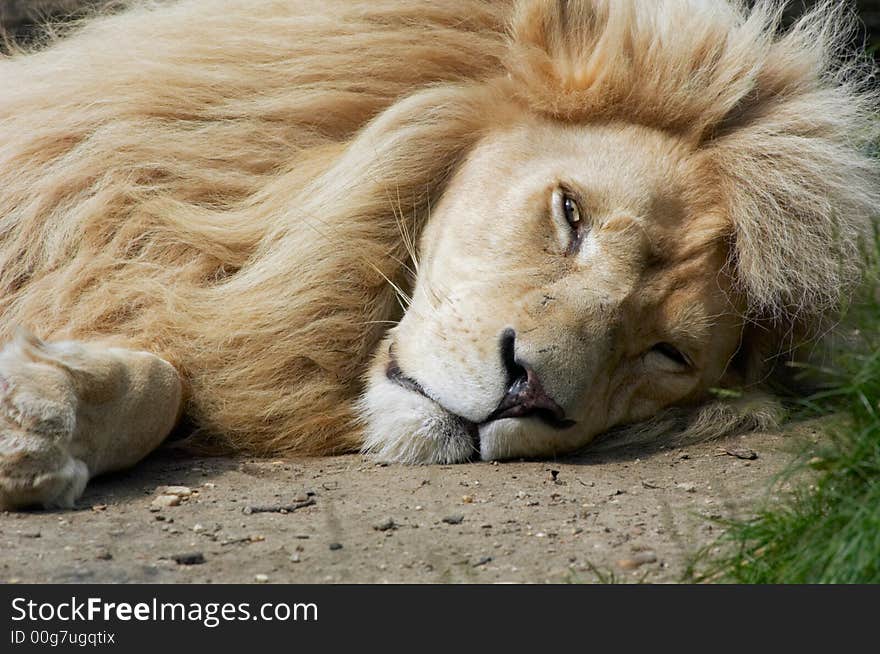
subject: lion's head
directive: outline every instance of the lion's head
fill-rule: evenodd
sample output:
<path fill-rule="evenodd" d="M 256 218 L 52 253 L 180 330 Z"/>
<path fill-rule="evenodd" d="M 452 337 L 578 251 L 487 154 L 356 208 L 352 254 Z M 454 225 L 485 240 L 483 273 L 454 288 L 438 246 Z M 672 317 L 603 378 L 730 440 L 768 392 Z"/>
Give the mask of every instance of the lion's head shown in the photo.
<path fill-rule="evenodd" d="M 834 309 L 860 272 L 859 240 L 865 235 L 877 196 L 876 164 L 864 153 L 875 99 L 857 62 L 839 60 L 844 13 L 826 6 L 780 36 L 778 6 L 767 2 L 748 13 L 723 3 L 598 0 L 591 2 L 524 2 L 515 10 L 505 74 L 484 83 L 485 122 L 474 144 L 460 157 L 420 232 L 412 297 L 399 324 L 390 329 L 374 360 L 362 405 L 368 422 L 366 448 L 390 460 L 425 463 L 557 454 L 579 448 L 612 427 L 649 419 L 668 406 L 700 404 L 715 386 L 746 385 L 761 376 L 766 350 L 816 326 Z"/>

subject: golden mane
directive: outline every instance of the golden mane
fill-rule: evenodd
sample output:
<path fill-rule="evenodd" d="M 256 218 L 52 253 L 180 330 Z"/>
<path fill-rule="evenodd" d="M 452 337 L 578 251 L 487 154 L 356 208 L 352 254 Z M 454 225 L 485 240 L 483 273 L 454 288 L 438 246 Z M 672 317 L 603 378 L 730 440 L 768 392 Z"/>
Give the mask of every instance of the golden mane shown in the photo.
<path fill-rule="evenodd" d="M 718 170 L 719 193 L 731 210 L 732 267 L 755 316 L 811 323 L 835 308 L 862 268 L 859 247 L 879 200 L 876 162 L 867 155 L 877 98 L 864 62 L 839 57 L 851 26 L 846 13 L 828 1 L 783 36 L 777 36 L 779 2 L 763 2 L 750 12 L 732 3 L 692 12 L 693 1 L 592 0 L 584 2 L 447 0 L 441 3 L 394 0 L 338 0 L 252 3 L 241 0 L 183 0 L 171 4 L 137 2 L 123 13 L 93 18 L 72 34 L 40 51 L 0 58 L 0 342 L 19 324 L 44 337 L 102 339 L 151 350 L 176 365 L 187 383 L 193 416 L 203 429 L 233 447 L 258 452 L 330 453 L 357 447 L 353 400 L 360 391 L 363 371 L 388 322 L 400 316 L 392 284 L 406 286 L 409 245 L 400 225 L 417 235 L 456 165 L 485 131 L 528 110 L 566 122 L 622 120 L 679 132 Z"/>

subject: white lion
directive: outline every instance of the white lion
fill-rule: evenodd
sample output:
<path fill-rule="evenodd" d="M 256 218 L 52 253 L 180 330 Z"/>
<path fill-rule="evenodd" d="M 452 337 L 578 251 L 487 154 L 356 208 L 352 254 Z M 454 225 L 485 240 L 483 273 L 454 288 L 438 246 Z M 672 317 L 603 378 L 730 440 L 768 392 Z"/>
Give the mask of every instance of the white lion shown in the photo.
<path fill-rule="evenodd" d="M 851 19 L 838 2 L 826 2 L 787 31 L 779 32 L 781 5 L 769 0 L 748 11 L 735 2 L 684 0 L 481 1 L 339 0 L 181 0 L 161 3 L 136 2 L 120 14 L 95 17 L 47 48 L 0 59 L 0 343 L 0 505 L 71 505 L 93 475 L 131 465 L 158 446 L 184 415 L 198 426 L 195 443 L 260 454 L 317 454 L 363 449 L 389 461 L 420 463 L 553 455 L 579 448 L 613 427 L 654 420 L 679 406 L 691 428 L 716 431 L 755 420 L 711 399 L 712 387 L 756 388 L 769 372 L 767 361 L 832 316 L 862 271 L 861 246 L 880 198 L 877 164 L 865 153 L 876 132 L 872 67 L 845 50 Z"/>

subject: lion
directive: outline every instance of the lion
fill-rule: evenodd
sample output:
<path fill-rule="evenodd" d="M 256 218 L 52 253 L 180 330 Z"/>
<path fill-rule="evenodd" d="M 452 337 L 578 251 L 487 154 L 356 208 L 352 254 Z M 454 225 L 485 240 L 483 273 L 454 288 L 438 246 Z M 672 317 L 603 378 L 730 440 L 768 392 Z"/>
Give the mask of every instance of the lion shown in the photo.
<path fill-rule="evenodd" d="M 869 154 L 878 130 L 872 65 L 851 50 L 852 15 L 840 2 L 823 2 L 789 29 L 781 29 L 782 3 L 693 0 L 418 0 L 181 0 L 132 3 L 122 12 L 96 16 L 38 49 L 18 49 L 0 64 L 0 505 L 70 507 L 95 475 L 135 465 L 183 423 L 193 424 L 192 446 L 262 455 L 329 455 L 360 450 L 387 462 L 422 464 L 555 456 L 579 449 L 608 431 L 670 426 L 717 434 L 767 423 L 773 406 L 757 401 L 778 360 L 829 325 L 862 275 L 879 194 L 877 161 Z M 739 389 L 740 400 L 719 399 L 718 389 Z"/>

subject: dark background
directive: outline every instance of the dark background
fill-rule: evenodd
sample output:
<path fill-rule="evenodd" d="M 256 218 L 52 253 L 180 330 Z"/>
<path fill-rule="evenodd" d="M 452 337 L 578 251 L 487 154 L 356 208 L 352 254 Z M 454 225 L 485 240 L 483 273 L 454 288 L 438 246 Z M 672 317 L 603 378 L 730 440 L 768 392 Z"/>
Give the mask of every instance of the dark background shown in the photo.
<path fill-rule="evenodd" d="M 32 39 L 40 33 L 34 23 L 47 18 L 57 20 L 66 16 L 75 15 L 96 5 L 107 4 L 109 0 L 0 0 L 0 29 L 16 39 L 26 41 Z M 862 36 L 873 55 L 877 57 L 880 44 L 880 0 L 856 0 L 855 4 L 865 25 L 866 31 Z M 789 16 L 793 17 L 803 12 L 805 8 L 815 3 L 816 0 L 789 0 Z M 121 5 L 118 0 L 110 0 L 110 4 Z M 852 2 L 852 0 L 838 0 L 842 2 Z M 648 3 L 654 0 L 643 0 Z"/>
<path fill-rule="evenodd" d="M 880 54 L 880 15 L 880 0 L 836 0 L 839 2 L 853 4 L 857 9 L 863 23 L 863 31 L 860 37 L 876 60 Z M 811 6 L 816 4 L 816 0 L 789 0 L 787 16 L 791 21 Z"/>

